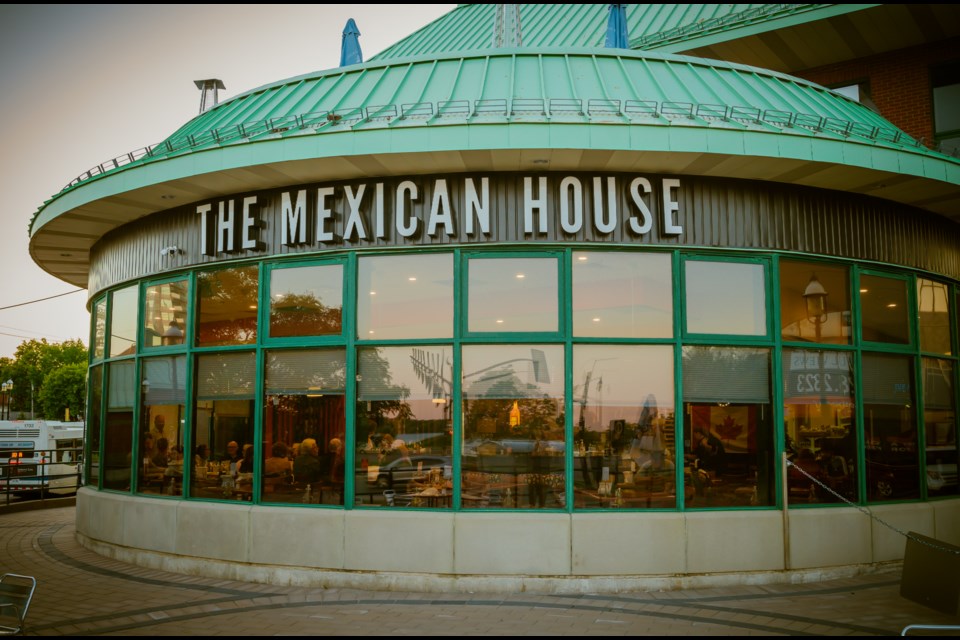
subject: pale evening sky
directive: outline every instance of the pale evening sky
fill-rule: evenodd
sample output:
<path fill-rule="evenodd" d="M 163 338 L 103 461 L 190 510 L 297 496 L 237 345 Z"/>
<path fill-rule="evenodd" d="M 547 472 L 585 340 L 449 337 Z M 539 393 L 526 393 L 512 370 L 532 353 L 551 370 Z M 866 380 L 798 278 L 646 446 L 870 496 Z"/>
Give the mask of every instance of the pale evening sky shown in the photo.
<path fill-rule="evenodd" d="M 103 161 L 162 140 L 198 112 L 200 94 L 192 82 L 197 79 L 220 78 L 226 86 L 220 101 L 274 81 L 339 65 L 342 28 L 350 17 L 357 21 L 365 60 L 456 6 L 429 5 L 0 5 L 0 138 L 4 143 L 0 158 L 0 308 L 76 290 L 74 286 L 50 276 L 35 265 L 29 255 L 27 225 L 37 208 L 76 176 Z M 45 338 L 52 343 L 77 338 L 88 344 L 89 319 L 86 291 L 35 304 L 0 311 L 0 357 L 11 356 L 23 340 Z"/>

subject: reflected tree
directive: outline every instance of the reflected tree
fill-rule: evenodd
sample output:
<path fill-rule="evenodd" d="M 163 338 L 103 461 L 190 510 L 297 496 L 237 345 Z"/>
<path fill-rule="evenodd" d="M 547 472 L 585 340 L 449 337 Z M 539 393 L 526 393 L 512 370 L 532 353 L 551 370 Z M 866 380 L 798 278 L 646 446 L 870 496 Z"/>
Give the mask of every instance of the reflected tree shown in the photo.
<path fill-rule="evenodd" d="M 335 307 L 324 305 L 320 299 L 312 293 L 294 294 L 287 293 L 270 305 L 270 334 L 274 337 L 337 334 L 341 331 L 342 321 L 342 306 Z"/>

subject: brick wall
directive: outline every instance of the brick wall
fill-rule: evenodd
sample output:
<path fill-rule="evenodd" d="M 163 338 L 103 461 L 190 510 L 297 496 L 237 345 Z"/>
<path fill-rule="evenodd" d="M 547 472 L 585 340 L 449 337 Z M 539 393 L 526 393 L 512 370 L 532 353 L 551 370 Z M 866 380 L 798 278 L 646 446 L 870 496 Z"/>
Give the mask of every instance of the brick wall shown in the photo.
<path fill-rule="evenodd" d="M 934 136 L 932 94 L 929 69 L 931 65 L 960 58 L 960 37 L 948 40 L 798 72 L 795 75 L 826 86 L 833 86 L 867 81 L 871 98 L 884 117 L 910 135 L 918 139 L 922 138 L 930 145 Z"/>

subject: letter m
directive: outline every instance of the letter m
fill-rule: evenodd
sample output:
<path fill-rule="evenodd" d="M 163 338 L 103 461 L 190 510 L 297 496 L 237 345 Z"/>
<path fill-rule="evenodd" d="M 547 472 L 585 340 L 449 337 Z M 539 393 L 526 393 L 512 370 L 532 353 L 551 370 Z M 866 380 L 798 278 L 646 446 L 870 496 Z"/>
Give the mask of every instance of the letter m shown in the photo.
<path fill-rule="evenodd" d="M 292 204 L 289 192 L 282 192 L 281 215 L 281 243 L 286 246 L 306 244 L 307 240 L 307 190 L 298 190 L 296 198 L 296 203 Z"/>

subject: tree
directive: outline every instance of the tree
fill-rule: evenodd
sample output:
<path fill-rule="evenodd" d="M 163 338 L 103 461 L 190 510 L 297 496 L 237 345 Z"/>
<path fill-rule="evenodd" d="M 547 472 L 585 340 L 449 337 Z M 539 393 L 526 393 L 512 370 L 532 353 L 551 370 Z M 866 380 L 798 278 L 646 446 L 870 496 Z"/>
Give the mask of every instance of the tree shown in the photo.
<path fill-rule="evenodd" d="M 60 420 L 64 419 L 66 409 L 70 409 L 71 419 L 83 417 L 85 408 L 85 384 L 87 369 L 84 363 L 64 365 L 50 372 L 44 379 L 39 398 L 42 414 L 45 418 Z"/>
<path fill-rule="evenodd" d="M 60 343 L 48 343 L 46 339 L 33 339 L 21 343 L 16 349 L 14 361 L 7 367 L 5 362 L 0 364 L 4 371 L 8 372 L 4 380 L 13 380 L 14 384 L 11 407 L 13 416 L 30 411 L 31 406 L 31 398 L 36 399 L 40 397 L 46 376 L 65 365 L 83 365 L 84 369 L 87 362 L 87 349 L 80 340 L 70 340 Z"/>

